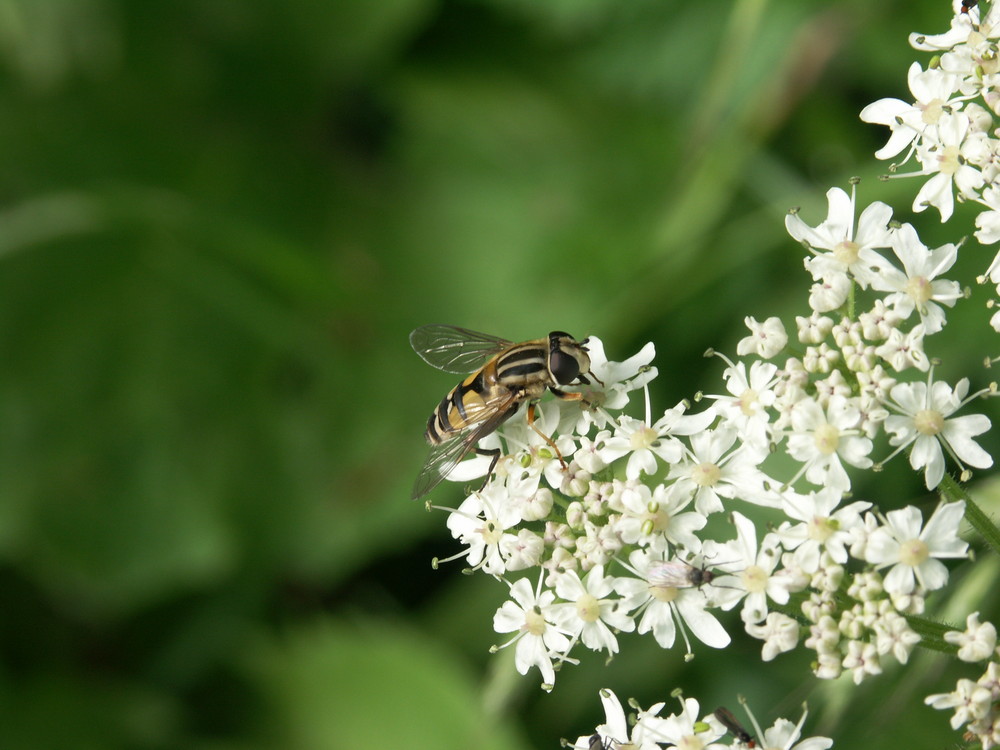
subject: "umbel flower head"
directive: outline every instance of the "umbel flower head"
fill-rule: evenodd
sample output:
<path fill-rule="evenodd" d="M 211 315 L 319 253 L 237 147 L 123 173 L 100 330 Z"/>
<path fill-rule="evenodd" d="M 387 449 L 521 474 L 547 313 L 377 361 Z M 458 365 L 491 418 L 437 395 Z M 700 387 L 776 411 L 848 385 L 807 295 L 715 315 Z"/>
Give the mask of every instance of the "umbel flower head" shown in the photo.
<path fill-rule="evenodd" d="M 786 219 L 786 230 L 805 250 L 801 312 L 793 320 L 749 316 L 734 359 L 720 354 L 722 382 L 708 394 L 662 408 L 649 390 L 657 374 L 652 343 L 622 362 L 608 361 L 602 340 L 589 338 L 593 382 L 573 386 L 583 397 L 538 403 L 533 425 L 519 412 L 480 445 L 500 453 L 493 472 L 455 508 L 443 508 L 460 551 L 451 557 L 506 584 L 510 595 L 493 617 L 521 675 L 537 671 L 546 690 L 584 649 L 612 658 L 637 637 L 650 637 L 663 649 L 683 648 L 686 660 L 745 638 L 758 640 L 762 662 L 780 661 L 788 650 L 806 648 L 817 679 L 873 680 L 895 662 L 905 664 L 923 636 L 913 629 L 970 549 L 958 532 L 973 501 L 957 495 L 949 470 L 963 480 L 994 463 L 980 441 L 992 424 L 972 406 L 975 398 L 995 394 L 992 387 L 973 392 L 968 376 L 945 379 L 955 364 L 941 357 L 938 342 L 959 334 L 954 313 L 966 299 L 961 241 L 927 246 L 914 226 L 893 220 L 891 207 L 881 202 L 859 205 L 857 183 L 828 190 L 826 215 L 815 227 L 795 210 Z M 889 126 L 890 136 L 879 158 L 899 158 L 919 176 L 914 211 L 934 206 L 942 220 L 950 219 L 956 199 L 981 209 L 976 238 L 1000 242 L 1000 110 L 999 11 L 980 22 L 977 10 L 955 20 L 948 34 L 918 38 L 939 59 L 909 69 L 911 100 L 883 99 L 864 109 L 862 118 Z M 830 740 L 801 737 L 803 724 L 780 719 L 767 730 L 737 731 L 688 697 L 672 715 L 661 702 L 627 720 L 617 696 L 602 690 L 607 720 L 573 745 L 588 750 L 676 747 L 691 750 L 756 745 L 821 750 Z M 1000 738 L 1000 670 L 994 626 L 975 615 L 935 644 L 984 669 L 978 680 L 959 681 L 954 691 L 927 697 L 929 705 L 955 710 L 951 721 L 992 747 Z M 858 497 L 860 474 L 875 473 L 896 456 L 944 498 L 936 508 L 917 508 L 886 486 L 874 497 Z M 491 459 L 471 459 L 451 473 L 455 482 L 487 474 Z M 983 277 L 1000 285 L 1000 252 Z"/>

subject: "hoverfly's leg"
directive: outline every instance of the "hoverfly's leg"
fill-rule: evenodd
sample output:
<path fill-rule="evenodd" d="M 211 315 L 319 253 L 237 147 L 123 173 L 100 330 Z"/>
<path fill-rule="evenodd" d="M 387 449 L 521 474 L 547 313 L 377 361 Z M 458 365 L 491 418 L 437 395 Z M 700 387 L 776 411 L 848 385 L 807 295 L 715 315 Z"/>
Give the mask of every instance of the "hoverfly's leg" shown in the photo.
<path fill-rule="evenodd" d="M 554 441 L 547 435 L 540 430 L 535 424 L 535 403 L 533 402 L 528 404 L 527 415 L 527 420 L 530 427 L 551 447 L 559 461 L 563 470 L 569 470 L 567 465 Z"/>
<path fill-rule="evenodd" d="M 559 398 L 565 400 L 571 400 L 580 401 L 582 405 L 589 407 L 593 405 L 585 399 L 583 393 L 575 392 L 572 393 L 563 391 L 550 386 L 549 391 Z"/>
<path fill-rule="evenodd" d="M 590 385 L 592 380 L 597 383 L 603 387 L 604 383 L 591 372 L 589 374 L 589 378 L 583 374 L 578 375 L 578 379 L 581 383 Z"/>
<path fill-rule="evenodd" d="M 495 468 L 501 455 L 501 451 L 499 448 L 491 449 L 484 449 L 477 447 L 473 448 L 475 453 L 485 456 L 492 456 L 492 459 L 482 485 L 479 490 L 480 492 L 485 489 L 485 488 L 493 476 Z"/>

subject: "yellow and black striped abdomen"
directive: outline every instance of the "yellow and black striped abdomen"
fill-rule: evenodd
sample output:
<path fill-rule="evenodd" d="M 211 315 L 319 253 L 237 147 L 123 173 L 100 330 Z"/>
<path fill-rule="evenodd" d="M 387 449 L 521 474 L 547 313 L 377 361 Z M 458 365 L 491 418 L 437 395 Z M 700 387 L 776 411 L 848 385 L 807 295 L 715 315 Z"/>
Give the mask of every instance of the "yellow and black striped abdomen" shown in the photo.
<path fill-rule="evenodd" d="M 508 411 L 511 402 L 516 400 L 515 392 L 499 383 L 497 378 L 495 362 L 491 362 L 480 371 L 471 375 L 452 389 L 449 393 L 439 404 L 428 420 L 425 436 L 430 444 L 439 444 L 475 427 L 485 421 L 496 416 L 498 410 Z"/>

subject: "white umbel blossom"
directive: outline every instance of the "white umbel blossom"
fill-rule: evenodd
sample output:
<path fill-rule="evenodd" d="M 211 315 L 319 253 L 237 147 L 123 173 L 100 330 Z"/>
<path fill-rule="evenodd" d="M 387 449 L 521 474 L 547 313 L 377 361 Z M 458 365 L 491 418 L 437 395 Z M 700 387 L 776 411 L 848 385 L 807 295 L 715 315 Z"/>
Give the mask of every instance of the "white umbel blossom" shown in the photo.
<path fill-rule="evenodd" d="M 966 556 L 968 545 L 958 537 L 958 527 L 964 515 L 965 502 L 941 503 L 925 525 L 920 510 L 911 506 L 886 513 L 886 525 L 878 527 L 869 537 L 865 551 L 866 559 L 880 569 L 890 567 L 884 579 L 885 589 L 892 594 L 905 595 L 912 593 L 918 583 L 923 590 L 931 591 L 943 587 L 948 580 L 948 571 L 940 559 L 959 558 Z"/>
<path fill-rule="evenodd" d="M 788 336 L 783 324 L 779 318 L 771 317 L 762 322 L 758 322 L 754 317 L 748 316 L 744 321 L 751 333 L 737 344 L 737 353 L 741 356 L 749 354 L 755 354 L 763 359 L 770 359 L 782 351 L 788 343 Z"/>
<path fill-rule="evenodd" d="M 897 451 L 910 446 L 910 464 L 915 470 L 924 469 L 925 484 L 929 490 L 937 487 L 944 475 L 944 451 L 948 452 L 964 470 L 964 463 L 977 468 L 992 467 L 992 457 L 972 439 L 987 431 L 992 424 L 987 417 L 979 414 L 948 418 L 968 401 L 969 380 L 962 378 L 953 389 L 944 381 L 934 381 L 932 372 L 925 383 L 898 383 L 890 392 L 890 404 L 900 413 L 885 418 L 885 430 L 891 434 L 890 443 L 898 447 Z"/>
<path fill-rule="evenodd" d="M 950 631 L 944 634 L 944 639 L 948 642 L 959 646 L 958 656 L 962 661 L 975 662 L 984 660 L 993 656 L 997 643 L 997 632 L 995 626 L 990 622 L 979 622 L 979 612 L 974 612 L 967 617 L 967 627 L 965 631 Z"/>

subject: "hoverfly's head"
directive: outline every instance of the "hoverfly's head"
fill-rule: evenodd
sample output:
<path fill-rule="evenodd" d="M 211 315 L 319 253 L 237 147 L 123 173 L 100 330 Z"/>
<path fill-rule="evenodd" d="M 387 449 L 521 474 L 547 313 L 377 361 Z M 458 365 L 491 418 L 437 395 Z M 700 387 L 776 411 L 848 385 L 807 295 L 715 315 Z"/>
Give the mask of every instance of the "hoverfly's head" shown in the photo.
<path fill-rule="evenodd" d="M 549 334 L 549 350 L 548 365 L 550 373 L 557 383 L 561 385 L 568 385 L 579 379 L 588 382 L 582 375 L 590 371 L 590 360 L 585 346 L 567 333 L 559 331 L 554 331 Z"/>

